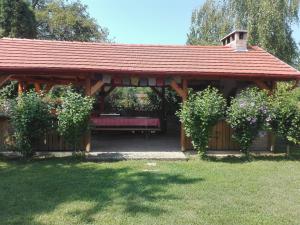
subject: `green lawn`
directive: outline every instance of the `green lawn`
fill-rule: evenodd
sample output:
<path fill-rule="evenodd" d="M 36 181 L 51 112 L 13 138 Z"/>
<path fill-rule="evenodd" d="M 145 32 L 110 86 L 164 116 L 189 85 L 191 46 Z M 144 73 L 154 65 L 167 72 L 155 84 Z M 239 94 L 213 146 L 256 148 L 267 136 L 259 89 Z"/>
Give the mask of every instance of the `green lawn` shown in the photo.
<path fill-rule="evenodd" d="M 0 161 L 0 224 L 91 224 L 117 225 L 136 224 L 164 224 L 168 225 L 183 224 L 243 225 L 248 224 L 300 224 L 300 161 L 272 160 L 257 160 L 249 163 L 237 162 L 213 162 L 197 160 L 192 160 L 187 162 L 157 161 L 156 166 L 143 161 L 127 161 L 112 163 L 87 163 L 68 159 L 66 160 L 43 160 L 30 162 Z"/>

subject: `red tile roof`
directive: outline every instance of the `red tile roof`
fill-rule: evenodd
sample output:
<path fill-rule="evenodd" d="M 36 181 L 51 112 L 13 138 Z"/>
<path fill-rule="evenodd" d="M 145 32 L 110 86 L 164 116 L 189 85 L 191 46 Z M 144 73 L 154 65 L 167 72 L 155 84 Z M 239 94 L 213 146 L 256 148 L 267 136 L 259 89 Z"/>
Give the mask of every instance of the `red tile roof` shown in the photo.
<path fill-rule="evenodd" d="M 237 52 L 229 47 L 223 46 L 180 46 L 158 45 L 135 45 L 74 42 L 16 39 L 4 38 L 0 40 L 0 72 L 8 72 L 12 73 L 17 72 L 81 72 L 110 73 L 139 74 L 150 75 L 172 75 L 193 76 L 206 77 L 204 76 L 225 77 L 239 77 L 289 79 L 300 78 L 300 72 L 291 67 L 277 58 L 258 47 L 250 47 L 248 52 Z"/>

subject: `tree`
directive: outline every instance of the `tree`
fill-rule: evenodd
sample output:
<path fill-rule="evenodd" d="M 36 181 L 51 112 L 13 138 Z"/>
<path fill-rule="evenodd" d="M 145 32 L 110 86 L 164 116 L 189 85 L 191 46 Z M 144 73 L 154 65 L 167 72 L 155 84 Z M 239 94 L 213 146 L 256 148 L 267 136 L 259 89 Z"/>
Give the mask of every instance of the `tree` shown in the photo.
<path fill-rule="evenodd" d="M 235 23 L 236 27 L 246 28 L 249 33 L 249 43 L 252 45 L 258 45 L 289 64 L 295 65 L 298 54 L 298 47 L 292 36 L 292 25 L 299 22 L 299 12 L 300 0 L 232 0 L 230 1 L 232 12 L 236 15 L 234 23 Z"/>
<path fill-rule="evenodd" d="M 0 0 L 0 37 L 5 37 L 28 38 L 32 38 L 36 37 L 36 23 L 35 16 L 33 12 L 28 3 L 22 0 Z"/>
<path fill-rule="evenodd" d="M 31 3 L 34 9 L 37 20 L 37 37 L 41 39 L 67 40 L 70 41 L 108 41 L 108 30 L 98 25 L 94 18 L 91 18 L 87 10 L 87 6 L 82 4 L 80 1 L 70 2 L 63 0 L 32 0 Z"/>
<path fill-rule="evenodd" d="M 191 21 L 190 33 L 188 34 L 188 38 L 187 43 L 191 45 L 208 45 L 206 44 L 219 45 L 220 43 L 220 39 L 230 32 L 233 27 L 233 22 L 230 18 L 229 11 L 225 8 L 229 6 L 227 4 L 223 4 L 214 0 L 207 0 L 200 8 L 193 11 Z"/>
<path fill-rule="evenodd" d="M 296 67 L 296 60 L 299 54 L 297 45 L 292 36 L 292 25 L 299 22 L 299 17 L 298 19 L 300 0 L 226 0 L 222 1 L 212 0 L 207 0 L 203 6 L 193 12 L 190 32 L 188 35 L 188 44 L 201 44 L 207 42 L 214 44 L 218 43 L 221 36 L 225 33 L 229 33 L 227 29 L 247 29 L 249 33 L 249 43 L 252 45 L 257 45 L 265 49 L 282 60 Z"/>

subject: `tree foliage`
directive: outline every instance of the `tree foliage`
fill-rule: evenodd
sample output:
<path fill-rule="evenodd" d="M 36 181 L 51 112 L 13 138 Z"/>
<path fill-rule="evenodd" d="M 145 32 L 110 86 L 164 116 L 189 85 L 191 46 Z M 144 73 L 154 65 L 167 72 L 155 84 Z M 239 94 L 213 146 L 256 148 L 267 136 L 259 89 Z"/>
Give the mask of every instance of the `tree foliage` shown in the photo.
<path fill-rule="evenodd" d="M 291 143 L 298 144 L 300 143 L 300 103 L 299 105 L 300 90 L 299 88 L 291 90 L 292 84 L 285 83 L 277 84 L 277 88 L 273 96 L 271 96 L 271 102 L 270 107 L 272 115 L 272 123 L 271 123 L 273 131 L 279 136 L 284 139 L 287 143 Z"/>
<path fill-rule="evenodd" d="M 17 151 L 21 152 L 25 157 L 33 155 L 33 146 L 45 133 L 47 129 L 51 127 L 52 122 L 52 117 L 50 113 L 50 108 L 48 103 L 43 100 L 42 96 L 32 91 L 20 95 L 12 104 L 11 116 L 11 120 L 14 130 L 14 135 L 16 142 L 16 147 Z"/>
<path fill-rule="evenodd" d="M 32 0 L 31 3 L 34 8 L 35 13 L 37 20 L 37 37 L 41 39 L 68 40 L 66 41 L 108 41 L 108 30 L 105 28 L 98 25 L 94 18 L 90 17 L 87 6 L 82 4 L 80 1 L 73 1 L 69 2 L 65 0 Z"/>
<path fill-rule="evenodd" d="M 220 38 L 226 34 L 228 34 L 231 29 L 247 29 L 249 33 L 249 43 L 252 45 L 257 45 L 265 49 L 287 63 L 295 66 L 298 53 L 297 45 L 292 36 L 292 25 L 299 22 L 299 17 L 298 19 L 300 0 L 222 0 L 207 0 L 200 8 L 195 10 L 192 15 L 192 19 L 190 31 L 188 35 L 188 44 L 214 44 L 219 43 Z"/>
<path fill-rule="evenodd" d="M 200 152 L 204 153 L 208 146 L 209 136 L 211 132 L 212 127 L 218 122 L 218 120 L 225 116 L 226 101 L 222 95 L 216 88 L 209 87 L 202 91 L 194 93 L 190 91 L 188 100 L 183 104 L 177 114 L 180 118 L 180 121 L 183 123 L 185 132 L 188 137 L 191 137 L 194 148 Z"/>
<path fill-rule="evenodd" d="M 89 122 L 89 118 L 91 111 L 93 107 L 93 100 L 90 96 L 85 96 L 85 97 L 80 94 L 75 92 L 70 89 L 68 89 L 64 94 L 62 98 L 62 103 L 57 109 L 58 128 L 58 132 L 65 138 L 67 142 L 75 147 L 75 150 L 78 150 L 82 136 L 83 136 L 88 128 Z"/>
<path fill-rule="evenodd" d="M 230 14 L 226 8 L 227 4 L 213 0 L 208 0 L 198 9 L 194 10 L 192 14 L 190 31 L 188 37 L 187 43 L 191 45 L 220 45 L 220 39 L 230 32 L 233 28 L 233 24 L 230 18 Z"/>
<path fill-rule="evenodd" d="M 27 2 L 22 0 L 0 0 L 0 38 L 3 37 L 27 38 L 32 38 L 36 37 L 36 22 L 34 13 Z"/>

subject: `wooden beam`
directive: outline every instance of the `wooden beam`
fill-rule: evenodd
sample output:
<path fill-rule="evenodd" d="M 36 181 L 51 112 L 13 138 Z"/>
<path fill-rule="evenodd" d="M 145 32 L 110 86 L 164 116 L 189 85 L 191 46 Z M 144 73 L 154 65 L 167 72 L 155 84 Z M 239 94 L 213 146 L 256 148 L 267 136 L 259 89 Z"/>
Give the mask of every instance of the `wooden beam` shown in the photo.
<path fill-rule="evenodd" d="M 31 83 L 32 83 L 49 84 L 47 83 L 51 84 L 66 85 L 73 84 L 80 84 L 84 83 L 84 79 L 82 82 L 74 80 L 58 79 L 47 79 L 31 78 L 19 78 L 16 80 L 20 80 L 25 81 Z M 13 77 L 12 79 L 14 79 Z"/>
<path fill-rule="evenodd" d="M 96 82 L 96 84 L 91 87 L 91 95 L 95 95 L 97 91 L 99 91 L 103 86 L 104 84 L 105 83 L 100 80 Z"/>
<path fill-rule="evenodd" d="M 7 81 L 12 77 L 9 75 L 2 75 L 4 76 L 0 76 L 0 87 Z"/>
<path fill-rule="evenodd" d="M 187 97 L 187 88 L 185 91 L 183 86 L 183 88 L 179 88 L 181 87 L 173 80 L 170 85 L 171 86 L 173 90 L 175 90 L 178 95 L 183 99 L 186 99 Z M 187 82 L 186 79 L 185 82 Z"/>

